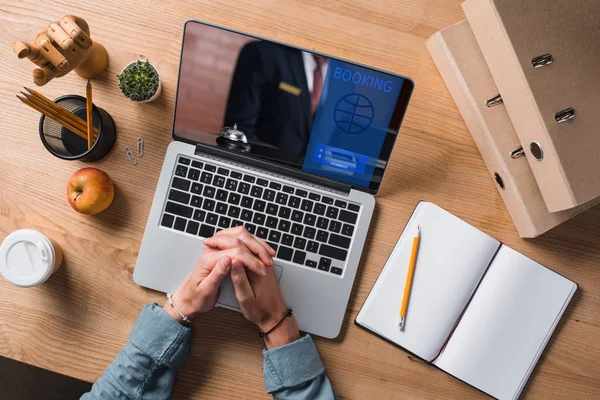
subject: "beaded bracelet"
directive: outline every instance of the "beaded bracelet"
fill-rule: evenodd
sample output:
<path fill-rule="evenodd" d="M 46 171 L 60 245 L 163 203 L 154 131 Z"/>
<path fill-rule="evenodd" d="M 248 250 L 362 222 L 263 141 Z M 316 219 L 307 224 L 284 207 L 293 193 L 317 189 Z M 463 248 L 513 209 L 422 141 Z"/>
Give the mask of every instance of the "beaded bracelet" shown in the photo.
<path fill-rule="evenodd" d="M 263 338 L 270 334 L 271 333 L 276 329 L 284 322 L 286 318 L 290 317 L 293 315 L 293 311 L 292 309 L 288 309 L 286 315 L 271 329 L 266 332 L 264 332 L 260 331 L 260 337 Z"/>
<path fill-rule="evenodd" d="M 168 301 L 171 306 L 182 318 L 183 322 L 184 322 L 187 324 L 191 324 L 192 321 L 185 315 L 181 312 L 174 302 L 172 297 L 173 295 L 169 293 L 167 295 Z"/>

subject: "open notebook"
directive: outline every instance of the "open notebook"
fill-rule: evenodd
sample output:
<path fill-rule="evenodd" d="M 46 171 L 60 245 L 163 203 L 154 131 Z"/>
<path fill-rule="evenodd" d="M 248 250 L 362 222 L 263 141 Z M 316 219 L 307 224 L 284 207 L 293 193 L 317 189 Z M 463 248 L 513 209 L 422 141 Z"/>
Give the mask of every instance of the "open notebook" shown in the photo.
<path fill-rule="evenodd" d="M 355 324 L 408 351 L 459 379 L 496 398 L 505 399 L 518 398 L 549 339 L 576 290 L 577 285 L 492 238 L 432 203 L 419 203 L 357 317 Z M 419 226 L 421 230 L 421 238 L 404 331 L 399 330 L 397 322 L 413 240 Z"/>

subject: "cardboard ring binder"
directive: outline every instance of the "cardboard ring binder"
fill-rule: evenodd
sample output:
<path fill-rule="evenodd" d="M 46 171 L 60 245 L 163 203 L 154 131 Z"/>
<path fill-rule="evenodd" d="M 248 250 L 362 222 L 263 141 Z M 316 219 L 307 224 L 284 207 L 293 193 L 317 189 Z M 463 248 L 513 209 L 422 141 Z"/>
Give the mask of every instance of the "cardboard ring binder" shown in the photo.
<path fill-rule="evenodd" d="M 541 161 L 544 157 L 544 153 L 542 148 L 540 144 L 534 141 L 530 143 L 530 151 L 532 155 L 537 161 Z"/>
<path fill-rule="evenodd" d="M 575 109 L 571 108 L 567 108 L 556 113 L 554 117 L 556 122 L 558 123 L 562 123 L 568 121 L 576 117 Z"/>
<path fill-rule="evenodd" d="M 433 35 L 427 42 L 427 47 L 459 109 L 488 169 L 490 176 L 496 185 L 495 172 L 499 174 L 505 184 L 504 190 L 497 188 L 521 237 L 526 238 L 536 237 L 553 228 L 596 203 L 596 199 L 572 209 L 558 212 L 549 212 L 531 168 L 532 164 L 544 170 L 553 161 L 549 156 L 546 139 L 540 135 L 533 135 L 527 140 L 520 139 L 504 105 L 490 109 L 485 104 L 490 95 L 502 92 L 497 87 L 468 21 L 463 21 Z M 538 163 L 529 152 L 529 144 L 533 141 L 544 144 L 544 163 Z M 547 109 L 546 113 L 551 114 L 567 105 L 576 104 L 558 99 L 563 103 Z M 575 124 L 561 125 L 548 121 L 551 126 L 560 129 L 565 137 L 563 128 L 572 128 Z M 538 74 L 554 73 L 558 68 L 550 68 L 545 71 L 529 71 Z M 487 0 L 475 0 L 478 4 Z M 529 65 L 529 57 L 524 60 Z M 554 67 L 562 67 L 559 63 Z M 583 118 L 575 123 L 583 122 Z"/>
<path fill-rule="evenodd" d="M 553 118 L 558 111 L 571 107 L 579 113 L 596 109 L 600 82 L 599 76 L 600 54 L 596 47 L 600 40 L 600 0 L 569 1 L 557 0 L 516 1 L 506 0 L 465 0 L 462 5 L 475 38 L 493 79 L 498 92 L 502 94 L 504 105 L 520 141 L 525 147 L 535 140 L 543 145 L 544 163 L 539 163 L 533 158 L 526 147 L 528 161 L 547 208 L 550 213 L 569 210 L 600 198 L 600 166 L 597 155 L 600 144 L 600 137 L 597 133 L 600 122 L 600 112 L 587 112 L 569 123 L 557 123 Z"/>
<path fill-rule="evenodd" d="M 531 62 L 534 68 L 539 68 L 550 64 L 554 61 L 554 57 L 550 54 L 545 54 L 540 56 L 534 57 L 531 61 Z"/>

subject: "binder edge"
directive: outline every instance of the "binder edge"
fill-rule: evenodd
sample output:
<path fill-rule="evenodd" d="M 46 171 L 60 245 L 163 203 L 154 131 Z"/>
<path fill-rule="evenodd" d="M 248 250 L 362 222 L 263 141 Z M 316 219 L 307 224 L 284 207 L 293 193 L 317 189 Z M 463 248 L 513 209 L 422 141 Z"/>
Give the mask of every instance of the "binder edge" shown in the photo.
<path fill-rule="evenodd" d="M 532 159 L 528 159 L 548 210 L 552 212 L 562 211 L 576 207 L 584 202 L 578 203 L 557 155 L 554 144 L 549 134 L 532 92 L 513 47 L 495 6 L 493 0 L 467 0 L 461 5 L 495 81 L 504 97 L 505 103 L 521 142 L 543 141 L 546 157 L 551 156 L 553 163 L 545 163 L 545 168 L 554 168 L 554 173 L 543 173 L 536 172 L 538 166 L 533 163 L 539 162 Z M 517 86 L 511 83 L 511 87 L 521 87 L 520 95 L 511 95 L 512 90 L 506 90 L 508 85 L 500 72 L 496 69 L 494 56 L 487 50 L 493 46 L 495 54 L 502 54 L 503 63 L 510 68 L 512 80 L 518 82 Z M 483 32 L 492 30 L 501 35 L 505 40 L 493 44 L 488 42 Z M 487 16 L 494 17 L 487 19 L 485 27 L 479 27 L 478 15 L 487 11 Z M 524 110 L 523 105 L 512 101 L 521 96 L 527 97 L 525 103 L 528 110 Z M 555 187 L 561 187 L 560 192 L 556 192 Z"/>
<path fill-rule="evenodd" d="M 488 171 L 492 177 L 496 169 L 491 161 L 483 157 L 482 147 L 490 142 L 490 133 L 485 120 L 476 106 L 472 106 L 475 102 L 466 82 L 460 73 L 458 67 L 441 31 L 437 31 L 426 42 L 426 46 L 437 68 L 467 127 Z M 517 212 L 507 205 L 511 203 L 504 198 L 509 195 L 494 185 L 498 191 L 510 216 L 512 221 L 520 236 L 524 238 L 534 238 L 555 227 L 543 228 L 538 227 L 528 212 L 522 212 L 526 219 L 515 218 Z M 514 206 L 527 211 L 525 203 L 519 191 L 511 190 L 513 197 L 518 204 Z M 446 62 L 452 72 L 452 76 L 443 73 L 439 66 L 439 65 Z M 502 157 L 494 157 L 501 166 L 499 170 L 510 171 Z M 510 177 L 511 187 L 516 187 L 511 174 L 505 175 Z M 464 20 L 445 29 L 447 29 L 465 22 Z M 481 133 L 473 135 L 474 129 Z M 457 96 L 464 96 L 464 100 Z"/>

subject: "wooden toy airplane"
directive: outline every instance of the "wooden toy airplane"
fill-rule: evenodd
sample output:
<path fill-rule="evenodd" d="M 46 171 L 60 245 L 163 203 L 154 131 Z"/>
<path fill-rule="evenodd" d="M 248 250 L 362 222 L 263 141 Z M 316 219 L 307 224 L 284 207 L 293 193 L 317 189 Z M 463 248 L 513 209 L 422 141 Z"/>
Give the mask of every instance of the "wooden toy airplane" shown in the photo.
<path fill-rule="evenodd" d="M 17 41 L 13 47 L 15 52 L 19 58 L 28 58 L 39 67 L 33 70 L 33 80 L 36 85 L 43 86 L 54 78 L 63 76 L 74 69 L 79 76 L 88 79 L 95 78 L 105 70 L 108 64 L 108 55 L 104 47 L 90 38 L 90 31 L 87 22 L 79 17 L 67 15 L 63 17 L 57 22 L 52 23 L 43 31 L 38 34 L 32 43 Z"/>

